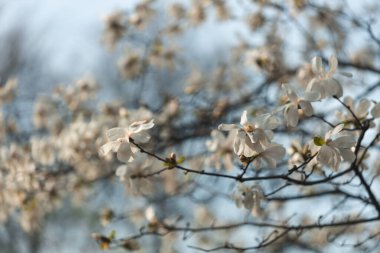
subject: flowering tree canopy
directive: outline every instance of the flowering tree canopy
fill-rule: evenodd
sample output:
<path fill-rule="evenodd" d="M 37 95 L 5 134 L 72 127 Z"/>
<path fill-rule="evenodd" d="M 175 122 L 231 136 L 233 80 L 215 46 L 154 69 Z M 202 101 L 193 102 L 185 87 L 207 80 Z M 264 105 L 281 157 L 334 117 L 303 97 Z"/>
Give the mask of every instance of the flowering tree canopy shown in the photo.
<path fill-rule="evenodd" d="M 137 1 L 130 8 L 116 10 L 102 18 L 103 34 L 101 40 L 107 50 L 119 59 L 114 63 L 123 87 L 114 101 L 105 101 L 102 91 L 117 86 L 117 82 L 100 83 L 89 75 L 81 78 L 71 84 L 58 86 L 51 92 L 39 94 L 33 103 L 33 114 L 21 115 L 12 109 L 21 99 L 17 97 L 23 82 L 17 76 L 4 79 L 0 86 L 0 220 L 4 224 L 0 234 L 0 248 L 15 252 L 52 252 L 53 248 L 47 238 L 49 219 L 62 210 L 82 210 L 81 221 L 95 213 L 90 232 L 84 232 L 73 222 L 88 251 L 105 250 L 147 252 L 309 252 L 376 252 L 380 239 L 380 151 L 380 35 L 377 22 L 380 11 L 380 3 L 372 1 L 371 6 L 356 2 L 358 10 L 353 10 L 346 1 L 337 2 L 297 0 L 281 1 L 272 0 L 236 1 L 219 0 L 167 1 Z M 12 237 L 12 227 L 19 229 L 18 236 Z M 61 222 L 68 222 L 70 214 L 60 217 Z M 202 39 L 202 45 L 197 45 L 196 39 Z M 223 36 L 217 33 L 218 28 L 223 30 Z M 66 250 L 67 243 L 58 246 Z"/>

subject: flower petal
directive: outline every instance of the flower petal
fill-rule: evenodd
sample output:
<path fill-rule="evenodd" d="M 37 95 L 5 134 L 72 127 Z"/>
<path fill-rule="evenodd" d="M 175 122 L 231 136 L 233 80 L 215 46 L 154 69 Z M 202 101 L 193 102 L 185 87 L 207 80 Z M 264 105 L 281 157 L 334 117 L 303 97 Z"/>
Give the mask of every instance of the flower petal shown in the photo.
<path fill-rule="evenodd" d="M 304 113 L 305 116 L 309 117 L 313 115 L 313 108 L 310 102 L 306 101 L 300 101 L 299 104 Z"/>
<path fill-rule="evenodd" d="M 358 116 L 358 117 L 362 117 L 366 116 L 369 110 L 370 105 L 371 107 L 371 103 L 370 101 L 366 99 L 361 99 L 363 100 L 360 100 L 357 110 L 354 112 L 359 115 Z"/>
<path fill-rule="evenodd" d="M 106 135 L 108 140 L 110 141 L 114 141 L 120 138 L 124 138 L 126 136 L 125 134 L 125 130 L 124 128 L 116 127 L 117 128 L 112 128 L 106 131 Z"/>
<path fill-rule="evenodd" d="M 291 104 L 289 106 L 285 108 L 284 113 L 284 117 L 287 125 L 293 127 L 297 126 L 299 118 L 298 111 L 297 107 L 295 105 Z"/>
<path fill-rule="evenodd" d="M 247 112 L 245 109 L 241 117 L 240 123 L 243 127 L 248 121 L 247 116 Z"/>
<path fill-rule="evenodd" d="M 354 161 L 355 160 L 355 156 L 354 152 L 350 151 L 352 150 L 340 148 L 339 150 L 341 155 L 344 160 L 350 162 L 350 163 Z"/>
<path fill-rule="evenodd" d="M 229 131 L 237 129 L 241 128 L 240 127 L 234 124 L 221 124 L 218 126 L 218 130 L 225 131 Z"/>
<path fill-rule="evenodd" d="M 133 122 L 129 127 L 129 131 L 134 132 L 132 133 L 137 133 L 143 131 L 143 130 L 147 130 L 153 127 L 154 125 L 153 119 L 146 123 L 146 121 L 141 121 Z"/>
<path fill-rule="evenodd" d="M 323 67 L 322 61 L 321 57 L 315 56 L 317 57 L 315 57 L 311 60 L 311 64 L 312 70 L 314 74 L 319 74 L 324 72 Z"/>
<path fill-rule="evenodd" d="M 289 84 L 285 83 L 283 84 L 282 85 L 282 89 L 286 92 L 288 97 L 290 101 L 297 101 L 298 97 L 295 91 L 294 90 Z"/>
<path fill-rule="evenodd" d="M 133 156 L 132 158 L 133 153 L 131 149 L 131 147 L 129 143 L 123 143 L 120 147 L 118 151 L 117 152 L 117 156 L 118 160 L 123 162 L 127 163 L 133 160 Z"/>
<path fill-rule="evenodd" d="M 234 151 L 237 155 L 241 155 L 242 154 L 244 150 L 245 140 L 245 132 L 243 131 L 238 131 L 238 133 L 235 138 L 234 141 Z"/>
<path fill-rule="evenodd" d="M 338 65 L 338 63 L 337 59 L 335 55 L 331 55 L 329 59 L 329 74 L 331 75 L 335 73 L 337 69 Z"/>
<path fill-rule="evenodd" d="M 117 151 L 121 143 L 117 141 L 111 141 L 113 142 L 108 142 L 100 147 L 99 151 L 99 155 L 102 156 L 106 156 L 111 150 L 115 152 Z"/>
<path fill-rule="evenodd" d="M 133 136 L 131 136 L 136 142 L 141 143 L 146 143 L 150 140 L 151 136 L 146 132 L 140 132 L 136 133 L 131 135 Z"/>
<path fill-rule="evenodd" d="M 334 143 L 336 147 L 341 148 L 350 148 L 354 146 L 355 146 L 356 142 L 355 138 L 352 136 L 341 136 L 337 138 L 332 142 Z"/>

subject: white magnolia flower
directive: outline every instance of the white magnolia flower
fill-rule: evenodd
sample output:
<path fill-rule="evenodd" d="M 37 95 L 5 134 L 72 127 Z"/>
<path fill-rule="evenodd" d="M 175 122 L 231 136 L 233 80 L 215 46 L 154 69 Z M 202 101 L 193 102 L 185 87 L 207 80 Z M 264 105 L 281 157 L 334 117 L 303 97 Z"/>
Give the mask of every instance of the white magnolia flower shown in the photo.
<path fill-rule="evenodd" d="M 340 83 L 335 79 L 333 77 L 337 69 L 338 63 L 337 58 L 332 55 L 329 60 L 329 70 L 326 72 L 323 65 L 321 57 L 314 57 L 311 63 L 313 72 L 315 76 L 308 84 L 306 91 L 310 92 L 315 92 L 319 94 L 319 100 L 329 96 L 334 96 L 341 97 L 343 94 L 343 90 Z"/>
<path fill-rule="evenodd" d="M 260 186 L 256 185 L 253 185 L 249 186 L 242 183 L 239 183 L 235 192 L 233 193 L 232 198 L 233 198 L 235 202 L 237 207 L 242 207 L 242 206 L 248 210 L 256 209 L 260 209 L 261 207 L 261 202 L 263 198 L 264 200 L 264 195 L 262 190 Z"/>
<path fill-rule="evenodd" d="M 115 174 L 119 179 L 124 186 L 127 194 L 134 196 L 138 196 L 150 194 L 154 190 L 154 186 L 152 180 L 143 176 L 143 175 L 148 174 L 155 168 L 161 166 L 161 161 L 150 158 L 147 154 L 142 153 L 137 156 L 130 162 L 126 164 L 123 164 L 117 167 Z"/>
<path fill-rule="evenodd" d="M 356 143 L 355 137 L 348 135 L 344 135 L 334 138 L 343 128 L 345 124 L 341 124 L 326 133 L 324 139 L 320 137 L 314 137 L 314 151 L 318 151 L 318 154 L 316 158 L 318 162 L 326 166 L 332 167 L 336 171 L 339 167 L 342 159 L 349 162 L 353 162 L 355 159 L 355 154 L 351 149 Z"/>
<path fill-rule="evenodd" d="M 366 99 L 361 99 L 361 100 L 357 102 L 352 99 L 352 97 L 348 96 L 346 97 L 345 97 L 343 101 L 351 110 L 356 116 L 357 118 L 361 120 L 366 118 L 369 112 L 369 109 L 371 105 L 370 101 Z M 355 122 L 355 118 L 353 117 L 352 113 L 347 110 L 343 112 L 338 111 L 337 114 L 336 112 L 338 118 L 343 122 Z"/>
<path fill-rule="evenodd" d="M 207 161 L 209 165 L 213 166 L 218 170 L 222 168 L 222 162 L 224 167 L 228 170 L 233 170 L 233 150 L 232 148 L 235 137 L 231 131 L 226 138 L 219 130 L 212 130 L 211 135 L 212 139 L 207 141 L 206 140 L 206 145 L 209 151 L 213 152 L 212 156 L 208 157 Z"/>
<path fill-rule="evenodd" d="M 298 96 L 293 87 L 287 84 L 283 84 L 282 87 L 286 93 L 289 100 L 289 103 L 284 106 L 284 118 L 287 125 L 292 127 L 296 127 L 298 123 L 299 119 L 299 108 L 303 114 L 308 117 L 312 116 L 313 112 L 313 108 L 311 104 L 312 101 L 316 101 L 318 98 L 318 94 L 309 92 L 305 93 L 303 97 Z"/>
<path fill-rule="evenodd" d="M 144 131 L 146 131 L 154 126 L 153 120 L 148 122 L 144 121 L 140 121 L 132 123 L 128 128 L 122 128 L 118 127 L 110 129 L 106 132 L 108 142 L 99 148 L 99 155 L 103 156 L 107 155 L 110 151 L 117 152 L 117 157 L 120 161 L 124 162 L 128 162 L 133 160 L 133 154 L 137 152 L 137 148 L 130 145 L 130 138 L 139 143 L 147 143 L 150 139 L 150 135 Z"/>
<path fill-rule="evenodd" d="M 224 131 L 233 131 L 232 135 L 234 136 L 234 141 L 233 145 L 234 151 L 238 156 L 243 155 L 246 157 L 251 157 L 255 154 L 257 150 L 262 150 L 264 146 L 269 146 L 273 135 L 272 131 L 268 131 L 267 129 L 273 129 L 277 127 L 279 123 L 279 120 L 271 114 L 265 114 L 255 118 L 255 123 L 248 122 L 247 115 L 247 111 L 244 111 L 241 117 L 240 126 L 235 124 L 220 124 L 218 129 Z"/>

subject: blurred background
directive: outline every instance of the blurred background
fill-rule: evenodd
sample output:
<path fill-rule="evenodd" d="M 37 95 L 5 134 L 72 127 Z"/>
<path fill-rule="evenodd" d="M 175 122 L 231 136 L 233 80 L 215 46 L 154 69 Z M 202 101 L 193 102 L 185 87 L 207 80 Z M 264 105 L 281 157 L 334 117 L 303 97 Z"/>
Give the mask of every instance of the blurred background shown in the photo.
<path fill-rule="evenodd" d="M 0 5 L 0 83 L 16 76 L 18 80 L 18 90 L 16 102 L 5 107 L 6 114 L 17 117 L 20 129 L 26 132 L 33 130 L 32 114 L 34 101 L 42 94 L 51 95 L 56 89 L 57 85 L 66 86 L 83 77 L 92 76 L 100 86 L 97 99 L 102 103 L 118 100 L 127 106 L 135 109 L 145 106 L 156 112 L 160 112 L 170 97 L 177 97 L 184 103 L 193 103 L 199 99 L 199 104 L 190 106 L 184 114 L 194 110 L 196 106 L 206 105 L 211 96 L 207 96 L 202 93 L 194 95 L 188 78 L 196 66 L 214 82 L 219 76 L 214 70 L 223 68 L 232 53 L 231 47 L 264 47 L 272 42 L 275 46 L 278 38 L 271 37 L 272 31 L 281 38 L 281 53 L 276 51 L 272 54 L 279 56 L 277 66 L 285 65 L 289 67 L 275 80 L 289 80 L 288 72 L 292 72 L 317 54 L 326 57 L 333 53 L 355 62 L 355 57 L 362 56 L 364 64 L 370 61 L 376 66 L 379 61 L 378 49 L 375 43 L 366 43 L 367 37 L 356 30 L 350 31 L 351 21 L 343 20 L 336 24 L 339 29 L 332 26 L 325 30 L 309 29 L 314 26 L 309 22 L 307 12 L 298 16 L 291 14 L 285 17 L 279 17 L 276 11 L 270 10 L 265 13 L 266 18 L 277 25 L 264 30 L 258 28 L 254 31 L 239 21 L 239 17 L 251 13 L 256 13 L 260 7 L 245 8 L 250 1 L 228 1 L 230 10 L 234 17 L 225 22 L 219 22 L 214 13 L 200 27 L 190 28 L 180 36 L 167 41 L 176 45 L 181 55 L 174 69 L 164 69 L 152 70 L 142 78 L 127 80 L 119 70 L 120 59 L 125 52 L 125 45 L 118 45 L 111 51 L 104 42 L 105 19 L 110 13 L 120 10 L 126 13 L 132 12 L 139 1 L 126 0 L 68 0 L 62 1 L 40 0 L 1 0 Z M 48 214 L 40 225 L 42 229 L 32 232 L 25 232 L 18 223 L 18 211 L 11 215 L 0 228 L 0 253 L 96 252 L 101 251 L 90 235 L 96 230 L 108 235 L 112 229 L 122 233 L 126 231 L 122 218 L 114 220 L 111 229 L 104 229 L 100 222 L 102 210 L 109 208 L 115 212 L 127 214 L 140 204 L 139 200 L 129 200 L 124 193 L 124 188 L 119 181 L 114 179 L 97 183 L 79 192 L 71 192 L 71 196 L 63 199 L 59 208 Z M 169 20 L 167 8 L 172 1 L 156 1 L 156 23 L 151 24 L 143 33 L 133 37 L 124 38 L 130 49 L 141 50 L 151 46 L 160 32 L 160 23 Z M 367 20 L 376 19 L 379 5 L 376 1 L 358 1 L 352 0 L 332 1 L 312 1 L 321 6 L 343 6 L 353 17 L 366 15 Z M 246 92 L 254 90 L 255 86 L 245 85 L 240 91 L 238 81 L 230 77 L 237 85 L 223 84 L 210 87 L 219 98 L 237 98 Z M 256 84 L 267 79 L 268 72 L 253 71 L 251 67 L 241 71 L 242 83 L 248 84 L 252 82 Z M 377 74 L 367 73 L 348 65 L 347 69 L 353 72 L 357 79 L 364 83 L 373 83 L 378 81 Z M 323 51 L 308 47 L 307 38 L 310 34 L 321 40 Z M 351 95 L 362 88 L 347 81 L 347 82 Z M 179 208 L 186 209 L 186 203 L 169 204 L 168 209 Z M 274 103 L 273 95 L 275 90 L 268 88 L 267 101 Z M 229 119 L 236 119 L 240 113 L 231 113 Z M 305 25 L 307 31 L 294 29 L 300 25 Z M 374 22 L 373 31 L 379 31 L 379 24 Z M 159 198 L 151 199 L 152 203 L 159 202 Z M 370 94 L 369 98 L 376 98 L 376 94 Z M 222 201 L 213 204 L 222 206 Z M 192 1 L 184 1 L 189 5 Z M 249 46 L 241 42 L 249 42 Z M 215 127 L 220 123 L 215 121 Z M 189 150 L 188 146 L 182 150 Z"/>

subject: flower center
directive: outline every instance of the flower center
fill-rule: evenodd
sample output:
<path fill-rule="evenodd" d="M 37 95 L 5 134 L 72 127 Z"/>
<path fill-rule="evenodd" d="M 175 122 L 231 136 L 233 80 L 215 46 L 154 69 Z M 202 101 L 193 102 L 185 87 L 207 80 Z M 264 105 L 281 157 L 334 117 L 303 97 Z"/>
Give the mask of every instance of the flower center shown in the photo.
<path fill-rule="evenodd" d="M 254 132 L 255 128 L 255 127 L 250 124 L 246 124 L 244 127 L 244 130 L 247 132 L 251 132 L 249 133 Z"/>

